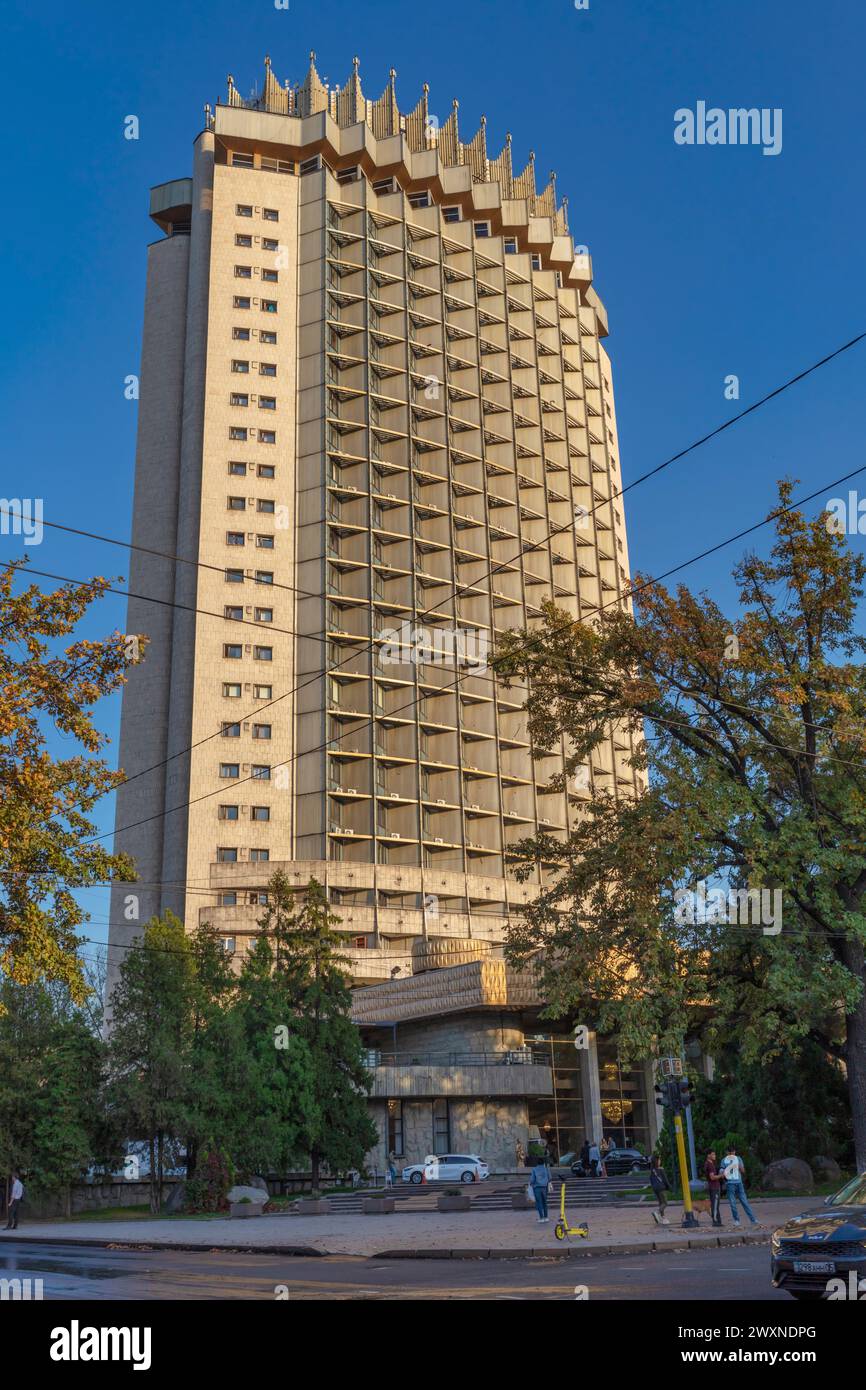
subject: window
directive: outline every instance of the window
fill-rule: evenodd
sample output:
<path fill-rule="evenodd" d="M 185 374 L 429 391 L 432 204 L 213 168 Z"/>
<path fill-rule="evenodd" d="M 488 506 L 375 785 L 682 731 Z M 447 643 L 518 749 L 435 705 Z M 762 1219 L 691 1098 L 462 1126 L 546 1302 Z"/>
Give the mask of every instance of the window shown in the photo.
<path fill-rule="evenodd" d="M 262 281 L 270 283 L 278 283 L 278 271 L 275 269 L 262 268 L 261 273 L 261 277 Z"/>
<path fill-rule="evenodd" d="M 247 441 L 248 435 L 248 431 L 245 427 L 231 426 L 229 429 L 229 439 L 236 442 L 243 442 Z"/>
<path fill-rule="evenodd" d="M 272 377 L 276 377 L 277 371 L 277 367 L 275 363 L 261 362 L 259 366 L 259 373 L 261 376 Z"/>
<path fill-rule="evenodd" d="M 272 396 L 259 395 L 258 399 L 259 409 L 275 410 L 277 405 L 276 398 Z"/>
<path fill-rule="evenodd" d="M 228 763 L 224 762 L 220 764 L 220 777 L 231 779 L 239 777 L 239 764 L 235 763 Z"/>
<path fill-rule="evenodd" d="M 272 430 L 259 429 L 258 439 L 260 443 L 268 445 L 274 445 L 276 442 L 276 432 Z"/>
<path fill-rule="evenodd" d="M 259 464 L 257 467 L 257 476 L 266 479 L 275 479 L 275 466 L 271 465 Z"/>
<path fill-rule="evenodd" d="M 474 222 L 474 233 L 477 238 L 485 237 L 490 237 L 491 233 L 490 227 L 490 223 L 486 221 Z"/>
<path fill-rule="evenodd" d="M 221 945 L 228 955 L 234 955 L 236 948 L 236 938 L 227 936 L 221 938 Z M 220 904 L 224 906 L 234 906 L 237 902 L 237 897 L 236 893 L 227 893 L 220 896 Z M 226 899 L 234 899 L 227 903 Z"/>
<path fill-rule="evenodd" d="M 263 548 L 274 549 L 274 535 L 267 535 L 261 534 L 256 536 L 256 546 L 259 548 Z"/>
<path fill-rule="evenodd" d="M 251 301 L 249 296 L 233 296 L 233 306 L 237 309 L 249 310 L 251 307 Z"/>
<path fill-rule="evenodd" d="M 251 234 L 243 234 L 237 233 L 235 236 L 235 244 L 240 247 L 251 248 L 253 243 Z"/>
<path fill-rule="evenodd" d="M 249 856 L 251 862 L 269 862 L 269 849 L 257 848 L 255 849 L 251 849 Z"/>
<path fill-rule="evenodd" d="M 319 170 L 321 166 L 320 156 L 317 155 L 307 160 L 301 162 L 299 168 L 299 173 L 301 176 Z"/>
<path fill-rule="evenodd" d="M 250 279 L 252 278 L 252 267 L 249 265 L 235 264 L 234 270 L 235 277 Z"/>
<path fill-rule="evenodd" d="M 372 186 L 374 192 L 378 195 L 390 194 L 395 191 L 393 175 L 392 177 L 375 181 Z"/>
<path fill-rule="evenodd" d="M 516 254 L 518 251 L 518 245 L 516 237 L 506 237 L 504 240 L 504 252 L 507 254 Z"/>
<path fill-rule="evenodd" d="M 232 738 L 240 738 L 240 723 L 223 722 L 221 728 L 221 733 L 223 737 Z"/>
<path fill-rule="evenodd" d="M 238 851 L 236 847 L 217 847 L 217 862 L 238 862 Z"/>
<path fill-rule="evenodd" d="M 224 682 L 222 688 L 223 698 L 240 698 L 241 694 L 241 683 Z"/>
<path fill-rule="evenodd" d="M 238 204 L 236 207 L 236 214 L 239 216 L 252 217 L 253 213 L 252 205 Z"/>
<path fill-rule="evenodd" d="M 270 780 L 271 770 L 270 765 L 258 764 L 251 764 L 251 778 L 259 780 Z"/>
<path fill-rule="evenodd" d="M 396 1156 L 402 1156 L 404 1152 L 403 1143 L 403 1124 L 402 1101 L 393 1099 L 387 1101 L 387 1153 L 393 1152 Z"/>
<path fill-rule="evenodd" d="M 249 892 L 247 900 L 249 905 L 266 906 L 269 900 L 268 895 L 266 891 L 258 891 L 254 892 Z"/>
<path fill-rule="evenodd" d="M 443 208 L 442 212 L 443 220 L 447 223 L 456 223 L 461 221 L 461 210 L 459 206 L 451 206 Z"/>
<path fill-rule="evenodd" d="M 276 331 L 262 329 L 259 334 L 260 342 L 266 345 L 277 345 L 277 335 Z"/>
<path fill-rule="evenodd" d="M 268 313 L 277 313 L 277 301 L 268 299 L 263 299 L 261 302 L 262 311 Z"/>
<path fill-rule="evenodd" d="M 253 168 L 253 155 L 250 153 L 243 153 L 232 151 L 232 164 L 234 167 Z"/>
<path fill-rule="evenodd" d="M 257 510 L 259 513 L 272 514 L 275 512 L 275 503 L 273 499 L 257 499 Z"/>
<path fill-rule="evenodd" d="M 538 253 L 532 253 L 531 260 L 532 269 L 540 271 L 542 268 L 541 255 Z"/>
<path fill-rule="evenodd" d="M 226 542 L 228 546 L 243 547 L 245 543 L 245 534 L 242 532 L 230 531 L 226 533 Z"/>
<path fill-rule="evenodd" d="M 279 221 L 279 212 L 275 209 L 263 207 L 262 210 L 262 219 L 274 222 Z"/>
<path fill-rule="evenodd" d="M 450 1126 L 449 1103 L 446 1098 L 437 1098 L 432 1102 L 433 1138 L 433 1154 L 442 1155 L 447 1154 L 451 1148 L 450 1141 Z"/>
<path fill-rule="evenodd" d="M 226 605 L 224 608 L 224 618 L 237 621 L 243 621 L 243 607 L 234 605 Z"/>
<path fill-rule="evenodd" d="M 260 822 L 265 822 L 270 820 L 270 808 L 267 806 L 251 806 L 251 819 Z"/>
<path fill-rule="evenodd" d="M 249 374 L 249 360 L 233 359 L 232 361 L 231 368 L 232 372 L 245 374 Z"/>
<path fill-rule="evenodd" d="M 266 237 L 262 237 L 261 241 L 262 249 L 266 251 L 276 252 L 278 250 L 279 244 L 275 238 Z"/>
<path fill-rule="evenodd" d="M 254 648 L 254 658 L 258 660 L 269 661 L 273 661 L 273 648 L 269 646 L 262 646 L 256 645 Z"/>
<path fill-rule="evenodd" d="M 254 698 L 261 700 L 270 700 L 272 697 L 272 686 L 268 684 L 256 684 L 253 688 Z"/>
<path fill-rule="evenodd" d="M 233 327 L 232 337 L 237 340 L 250 341 L 250 331 L 248 328 L 238 327 Z"/>
<path fill-rule="evenodd" d="M 273 622 L 273 608 L 256 607 L 255 612 L 255 620 L 259 622 L 268 623 Z"/>
<path fill-rule="evenodd" d="M 225 580 L 229 583 L 244 583 L 244 577 L 243 570 L 231 568 L 225 570 Z"/>
<path fill-rule="evenodd" d="M 249 403 L 249 397 L 247 393 L 232 392 L 230 395 L 230 404 L 233 406 L 244 407 L 248 407 Z"/>
<path fill-rule="evenodd" d="M 242 659 L 242 649 L 241 644 L 230 644 L 223 644 L 223 655 L 225 659 Z"/>
<path fill-rule="evenodd" d="M 273 572 L 258 570 L 255 573 L 255 583 L 273 585 L 274 579 Z"/>
<path fill-rule="evenodd" d="M 242 496 L 230 495 L 227 499 L 227 506 L 229 510 L 238 511 L 242 511 L 246 509 L 246 498 Z"/>
<path fill-rule="evenodd" d="M 247 467 L 246 463 L 237 461 L 238 462 L 232 461 L 228 463 L 228 471 L 231 476 L 245 476 L 247 472 Z"/>
<path fill-rule="evenodd" d="M 336 176 L 338 184 L 346 184 L 357 180 L 359 175 L 358 165 L 345 169 L 336 171 Z"/>
<path fill-rule="evenodd" d="M 218 896 L 218 906 L 237 906 L 237 892 L 232 890 L 222 892 Z M 233 938 L 223 938 L 224 941 L 229 940 L 233 940 Z"/>
<path fill-rule="evenodd" d="M 429 192 L 426 191 L 410 194 L 408 199 L 410 207 L 418 209 L 425 208 L 430 206 L 430 199 Z"/>
<path fill-rule="evenodd" d="M 219 819 L 236 821 L 239 817 L 239 806 L 235 804 L 228 805 L 224 804 L 219 806 L 218 811 L 218 815 Z"/>
<path fill-rule="evenodd" d="M 261 740 L 271 740 L 272 725 L 268 724 L 262 724 L 254 723 L 252 729 L 252 735 L 254 739 Z"/>

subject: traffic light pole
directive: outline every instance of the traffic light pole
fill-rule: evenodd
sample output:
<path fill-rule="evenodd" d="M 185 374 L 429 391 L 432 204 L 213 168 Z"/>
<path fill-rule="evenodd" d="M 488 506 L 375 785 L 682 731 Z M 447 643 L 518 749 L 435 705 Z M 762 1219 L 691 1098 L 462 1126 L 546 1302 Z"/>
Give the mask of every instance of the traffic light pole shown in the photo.
<path fill-rule="evenodd" d="M 697 1227 L 699 1223 L 693 1209 L 691 1190 L 688 1173 L 681 1112 L 677 1110 L 673 1115 L 673 1119 L 681 1184 L 683 1193 L 684 1211 L 682 1226 L 687 1227 Z"/>

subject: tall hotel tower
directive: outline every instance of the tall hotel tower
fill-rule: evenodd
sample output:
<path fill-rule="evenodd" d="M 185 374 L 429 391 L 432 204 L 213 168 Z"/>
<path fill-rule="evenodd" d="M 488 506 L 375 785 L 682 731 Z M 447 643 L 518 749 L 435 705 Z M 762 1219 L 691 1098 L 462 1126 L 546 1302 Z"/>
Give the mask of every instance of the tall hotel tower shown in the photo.
<path fill-rule="evenodd" d="M 562 756 L 532 759 L 520 688 L 502 688 L 483 665 L 500 633 L 538 621 L 546 598 L 583 620 L 624 598 L 628 566 L 611 368 L 602 344 L 608 328 L 585 248 L 575 247 L 553 178 L 538 192 L 534 156 L 516 173 L 510 135 L 492 158 L 484 122 L 468 143 L 460 139 L 457 104 L 439 121 L 425 91 L 409 115 L 398 110 L 393 74 L 378 100 L 363 97 L 357 62 L 344 88 L 327 88 L 311 62 L 304 84 L 280 86 L 267 59 L 262 95 L 244 100 L 233 82 L 194 143 L 193 174 L 152 189 L 150 214 L 163 235 L 149 247 L 130 589 L 164 603 L 130 600 L 128 628 L 150 642 L 124 693 L 120 759 L 129 781 L 118 793 L 116 844 L 137 860 L 140 884 L 115 888 L 111 945 L 122 948 L 139 929 L 127 896 L 138 897 L 138 922 L 169 907 L 188 924 L 211 920 L 240 957 L 256 931 L 268 878 L 280 867 L 300 890 L 315 874 L 342 920 L 359 992 L 358 1021 L 383 1026 L 508 994 L 499 946 L 508 920 L 538 887 L 514 880 L 515 842 L 540 828 L 563 837 L 592 785 L 632 792 L 629 739 L 613 734 L 570 796 L 546 790 Z M 432 966 L 447 968 L 431 997 Z"/>

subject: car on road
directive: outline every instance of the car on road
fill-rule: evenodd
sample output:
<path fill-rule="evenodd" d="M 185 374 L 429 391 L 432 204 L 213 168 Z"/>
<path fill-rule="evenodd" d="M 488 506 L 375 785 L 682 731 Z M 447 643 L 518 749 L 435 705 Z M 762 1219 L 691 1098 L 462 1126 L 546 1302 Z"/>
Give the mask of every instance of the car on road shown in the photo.
<path fill-rule="evenodd" d="M 422 1163 L 409 1165 L 402 1169 L 402 1181 L 418 1185 L 423 1181 L 458 1181 L 464 1183 L 486 1180 L 489 1176 L 489 1167 L 478 1155 L 470 1154 L 427 1155 Z"/>
<path fill-rule="evenodd" d="M 807 1212 L 789 1221 L 773 1233 L 771 1244 L 771 1269 L 773 1285 L 801 1300 L 816 1300 L 828 1297 L 861 1297 L 866 1291 L 866 1173 L 854 1178 L 834 1194 L 826 1199 L 822 1208 Z"/>
<path fill-rule="evenodd" d="M 630 1172 L 636 1172 L 650 1169 L 650 1159 L 638 1150 L 631 1148 L 611 1148 L 604 1157 L 605 1168 L 608 1175 L 612 1176 Z M 571 1172 L 576 1177 L 587 1177 L 591 1175 L 590 1168 L 584 1166 L 579 1157 L 571 1166 Z"/>

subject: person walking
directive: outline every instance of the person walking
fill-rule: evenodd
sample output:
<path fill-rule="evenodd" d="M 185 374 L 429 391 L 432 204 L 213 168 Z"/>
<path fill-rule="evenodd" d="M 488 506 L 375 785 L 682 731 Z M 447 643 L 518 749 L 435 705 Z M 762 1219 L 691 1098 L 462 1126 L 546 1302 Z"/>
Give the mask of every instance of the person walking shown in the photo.
<path fill-rule="evenodd" d="M 13 1230 L 18 1228 L 18 1210 L 24 1194 L 24 1188 L 18 1170 L 13 1170 L 12 1177 L 12 1182 L 9 1201 L 6 1230 Z"/>
<path fill-rule="evenodd" d="M 735 1146 L 731 1145 L 727 1149 L 721 1168 L 721 1175 L 725 1181 L 734 1225 L 739 1226 L 740 1222 L 737 1204 L 738 1199 L 752 1224 L 759 1224 L 749 1204 L 744 1187 L 745 1171 L 743 1160 L 736 1152 Z"/>
<path fill-rule="evenodd" d="M 548 1223 L 548 1193 L 551 1181 L 551 1174 L 546 1160 L 536 1160 L 531 1173 L 530 1182 L 535 1200 L 539 1223 Z"/>
<path fill-rule="evenodd" d="M 670 1184 L 661 1163 L 659 1155 L 654 1155 L 651 1161 L 650 1174 L 650 1182 L 657 1200 L 659 1211 L 652 1213 L 656 1224 L 670 1224 L 665 1214 L 667 1204 L 666 1191 L 670 1189 Z"/>
<path fill-rule="evenodd" d="M 580 1162 L 583 1172 L 583 1176 L 589 1176 L 590 1164 L 589 1158 L 590 1148 L 589 1141 L 585 1140 L 581 1148 L 580 1155 Z"/>
<path fill-rule="evenodd" d="M 388 1164 L 386 1180 L 386 1186 L 393 1186 L 396 1182 L 397 1174 L 396 1155 L 393 1150 L 388 1153 Z"/>
<path fill-rule="evenodd" d="M 707 1183 L 711 1217 L 713 1226 L 722 1227 L 720 1212 L 721 1192 L 722 1177 L 717 1162 L 717 1156 L 715 1150 L 710 1150 L 707 1154 L 703 1169 L 705 1179 Z"/>

